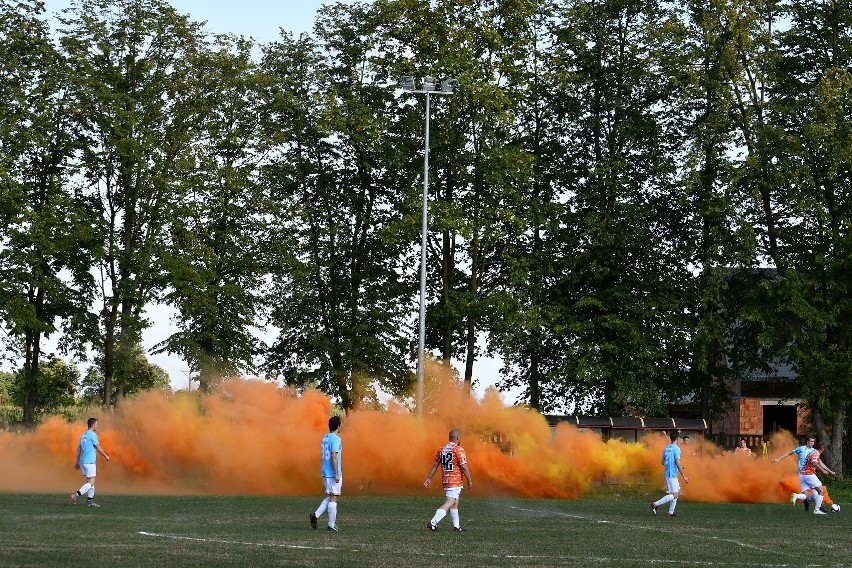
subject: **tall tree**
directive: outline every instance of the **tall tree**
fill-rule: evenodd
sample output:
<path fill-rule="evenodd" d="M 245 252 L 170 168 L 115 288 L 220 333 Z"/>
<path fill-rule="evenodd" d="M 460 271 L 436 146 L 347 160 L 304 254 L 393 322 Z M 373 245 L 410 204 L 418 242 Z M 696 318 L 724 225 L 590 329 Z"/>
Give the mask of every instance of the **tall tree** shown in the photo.
<path fill-rule="evenodd" d="M 213 46 L 194 60 L 202 79 L 197 89 L 205 105 L 202 131 L 191 146 L 195 165 L 180 179 L 182 200 L 175 205 L 175 215 L 168 225 L 170 240 L 164 263 L 168 285 L 165 301 L 178 309 L 175 321 L 179 330 L 158 346 L 158 350 L 181 355 L 197 378 L 201 390 L 209 393 L 223 378 L 255 370 L 255 359 L 262 351 L 254 329 L 263 313 L 262 292 L 270 261 L 268 257 L 270 236 L 265 225 L 265 213 L 270 211 L 269 202 L 258 181 L 259 169 L 267 155 L 268 142 L 261 132 L 269 83 L 252 60 L 253 42 L 242 38 L 219 37 Z"/>
<path fill-rule="evenodd" d="M 407 363 L 407 298 L 413 289 L 401 280 L 400 260 L 406 256 L 405 246 L 395 236 L 399 222 L 395 194 L 397 170 L 393 165 L 397 152 L 383 135 L 393 108 L 392 92 L 377 77 L 371 56 L 376 37 L 368 17 L 370 8 L 366 3 L 322 8 L 315 31 L 321 46 L 306 36 L 295 41 L 287 35 L 266 50 L 264 68 L 278 80 L 278 100 L 270 112 L 273 125 L 281 131 L 276 159 L 267 170 L 271 197 L 279 206 L 270 228 L 275 232 L 278 267 L 272 285 L 271 323 L 281 330 L 270 351 L 269 369 L 290 384 L 318 387 L 339 398 L 345 410 L 376 397 L 375 385 L 395 395 L 409 390 L 412 376 Z"/>
<path fill-rule="evenodd" d="M 754 236 L 750 225 L 739 213 L 735 204 L 741 201 L 734 182 L 735 168 L 728 157 L 737 153 L 735 125 L 731 118 L 736 104 L 730 78 L 739 66 L 731 25 L 733 6 L 728 1 L 694 0 L 685 5 L 685 25 L 681 31 L 683 48 L 670 58 L 674 76 L 682 77 L 681 111 L 686 119 L 687 152 L 682 173 L 689 205 L 686 220 L 694 247 L 688 250 L 688 261 L 695 267 L 696 277 L 690 287 L 695 320 L 692 324 L 690 382 L 700 405 L 701 415 L 709 424 L 730 406 L 728 337 L 739 316 L 725 300 L 729 295 L 727 289 L 732 267 L 750 265 L 754 251 Z M 751 342 L 742 352 L 755 347 Z"/>
<path fill-rule="evenodd" d="M 683 239 L 678 224 L 683 214 L 673 207 L 679 203 L 675 172 L 675 146 L 680 137 L 671 118 L 672 81 L 660 59 L 665 56 L 667 36 L 655 34 L 672 18 L 665 3 L 638 1 L 599 1 L 591 2 L 564 2 L 557 13 L 563 23 L 556 36 L 557 56 L 573 69 L 566 83 L 563 106 L 573 110 L 564 123 L 568 151 L 562 167 L 571 183 L 562 224 L 563 277 L 558 286 L 564 308 L 561 324 L 565 354 L 561 377 L 563 392 L 581 410 L 591 410 L 610 415 L 663 412 L 665 401 L 683 394 L 687 364 L 686 325 L 682 318 L 686 268 L 683 258 Z"/>
<path fill-rule="evenodd" d="M 563 174 L 562 161 L 566 151 L 562 138 L 564 110 L 556 103 L 567 72 L 554 55 L 554 27 L 560 23 L 553 18 L 551 2 L 530 4 L 533 13 L 518 32 L 517 57 L 520 65 L 507 68 L 507 82 L 501 87 L 513 98 L 516 117 L 512 135 L 523 154 L 514 158 L 524 166 L 525 177 L 516 178 L 516 191 L 503 202 L 511 216 L 505 219 L 505 232 L 496 248 L 498 254 L 497 277 L 499 288 L 490 301 L 489 348 L 500 354 L 504 363 L 500 388 L 521 387 L 523 397 L 532 407 L 542 411 L 559 409 L 562 394 L 557 377 L 563 358 L 558 324 L 561 309 L 556 287 L 561 270 L 559 220 L 563 211 L 562 196 L 569 191 L 570 182 Z"/>
<path fill-rule="evenodd" d="M 161 261 L 165 227 L 173 220 L 176 205 L 182 201 L 180 178 L 191 164 L 187 150 L 200 126 L 201 94 L 198 90 L 199 79 L 193 61 L 201 42 L 200 27 L 162 0 L 79 0 L 63 16 L 62 42 L 73 70 L 73 94 L 80 129 L 89 140 L 83 159 L 83 172 L 92 195 L 98 199 L 103 216 L 100 223 L 105 235 L 104 254 L 97 267 L 101 290 L 100 331 L 91 341 L 102 357 L 105 392 L 104 405 L 112 405 L 113 381 L 116 385 L 116 401 L 122 397 L 128 379 L 134 346 L 139 343 L 142 330 L 148 325 L 143 316 L 145 306 L 159 298 L 163 285 Z"/>
<path fill-rule="evenodd" d="M 809 2 L 794 0 L 786 3 L 788 28 L 778 35 L 777 77 L 772 86 L 772 116 L 778 135 L 772 158 L 781 174 L 771 206 L 778 213 L 779 252 L 772 257 L 779 269 L 774 297 L 783 316 L 775 328 L 800 379 L 815 428 L 822 441 L 829 442 L 828 458 L 834 470 L 842 474 L 842 450 L 845 426 L 852 401 L 852 353 L 849 348 L 852 331 L 852 231 L 848 222 L 852 215 L 852 128 L 849 124 L 852 95 L 852 8 L 848 3 L 835 1 Z"/>
<path fill-rule="evenodd" d="M 0 7 L 0 114 L 3 125 L 0 147 L 2 166 L 0 173 L 0 205 L 2 220 L 0 231 L 0 312 L 12 342 L 11 349 L 23 357 L 23 369 L 16 377 L 25 422 L 32 422 L 37 408 L 44 399 L 40 383 L 43 340 L 57 331 L 57 323 L 85 312 L 91 297 L 93 284 L 89 271 L 91 253 L 97 248 L 89 214 L 93 207 L 73 191 L 71 163 L 79 144 L 71 119 L 67 64 L 52 42 L 48 25 L 41 16 L 44 7 L 38 2 L 3 2 Z"/>
<path fill-rule="evenodd" d="M 407 0 L 377 2 L 377 8 L 396 74 L 456 79 L 457 91 L 453 97 L 431 96 L 430 122 L 428 271 L 427 347 L 438 351 L 448 367 L 455 358 L 464 364 L 463 378 L 469 389 L 473 379 L 473 365 L 478 355 L 478 337 L 483 333 L 491 295 L 496 287 L 497 244 L 505 233 L 509 210 L 506 206 L 530 163 L 511 134 L 516 122 L 514 100 L 509 91 L 510 77 L 523 63 L 518 53 L 526 37 L 526 19 L 536 12 L 537 2 L 518 2 L 508 6 L 500 2 L 446 1 L 428 5 Z M 415 104 L 407 104 L 398 120 L 412 131 L 422 131 L 425 110 L 421 96 Z M 417 176 L 415 163 L 422 161 L 422 137 L 409 135 L 408 140 L 399 139 L 411 158 L 406 169 Z"/>

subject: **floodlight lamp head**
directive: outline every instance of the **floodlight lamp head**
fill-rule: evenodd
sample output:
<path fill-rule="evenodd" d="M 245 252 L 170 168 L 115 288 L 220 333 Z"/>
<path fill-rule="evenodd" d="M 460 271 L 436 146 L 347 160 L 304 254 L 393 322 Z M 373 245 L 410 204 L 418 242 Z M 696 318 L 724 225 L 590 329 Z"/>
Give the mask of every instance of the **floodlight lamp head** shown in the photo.
<path fill-rule="evenodd" d="M 424 91 L 436 91 L 436 79 L 431 76 L 424 77 L 422 82 Z"/>
<path fill-rule="evenodd" d="M 415 88 L 414 76 L 402 76 L 400 80 L 400 84 L 401 88 L 407 91 L 413 91 Z"/>
<path fill-rule="evenodd" d="M 448 78 L 443 81 L 440 89 L 442 93 L 452 94 L 454 90 L 454 85 L 457 81 L 451 78 Z"/>

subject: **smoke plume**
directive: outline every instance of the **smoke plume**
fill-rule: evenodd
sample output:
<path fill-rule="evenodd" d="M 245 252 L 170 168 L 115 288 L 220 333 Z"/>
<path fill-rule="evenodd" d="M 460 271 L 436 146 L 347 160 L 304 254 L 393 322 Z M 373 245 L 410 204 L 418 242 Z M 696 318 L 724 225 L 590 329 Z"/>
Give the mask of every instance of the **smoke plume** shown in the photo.
<path fill-rule="evenodd" d="M 384 411 L 352 410 L 342 425 L 344 494 L 356 495 L 441 493 L 437 474 L 431 490 L 423 489 L 424 478 L 451 428 L 460 428 L 475 487 L 466 495 L 577 498 L 596 484 L 646 485 L 655 496 L 664 490 L 660 455 L 669 438 L 663 432 L 646 435 L 640 443 L 601 440 L 600 434 L 566 425 L 551 428 L 541 414 L 525 408 L 505 406 L 496 391 L 489 391 L 481 398 L 472 397 L 450 378 L 430 383 L 421 420 L 400 403 L 392 400 Z M 100 444 L 112 459 L 108 462 L 98 456 L 98 492 L 146 494 L 202 494 L 311 495 L 321 492 L 319 443 L 326 431 L 333 404 L 325 394 L 310 390 L 301 394 L 260 380 L 226 380 L 216 394 L 147 392 L 124 402 L 119 411 L 98 415 Z M 699 439 L 681 457 L 691 483 L 683 486 L 686 499 L 715 502 L 781 502 L 799 487 L 793 457 L 774 465 L 768 459 L 725 452 Z M 81 475 L 73 467 L 78 440 L 86 429 L 85 420 L 73 424 L 54 416 L 29 433 L 0 433 L 0 453 L 9 466 L 0 478 L 0 491 L 71 492 L 84 483 Z M 783 454 L 795 445 L 789 434 L 772 437 L 769 457 Z"/>

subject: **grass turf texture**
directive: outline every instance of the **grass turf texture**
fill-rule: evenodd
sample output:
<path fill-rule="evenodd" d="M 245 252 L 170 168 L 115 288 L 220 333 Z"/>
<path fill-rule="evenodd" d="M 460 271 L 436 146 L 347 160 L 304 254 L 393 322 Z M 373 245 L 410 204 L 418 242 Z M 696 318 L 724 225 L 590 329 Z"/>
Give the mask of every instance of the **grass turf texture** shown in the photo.
<path fill-rule="evenodd" d="M 665 505 L 656 517 L 650 514 L 651 492 L 610 490 L 580 501 L 462 498 L 461 519 L 467 533 L 453 533 L 449 516 L 442 521 L 436 534 L 428 532 L 425 525 L 441 501 L 441 497 L 342 497 L 338 522 L 341 532 L 326 532 L 324 516 L 317 531 L 310 528 L 307 515 L 318 505 L 320 497 L 162 497 L 98 495 L 101 508 L 71 506 L 66 495 L 0 494 L 0 565 L 52 567 L 93 566 L 303 566 L 307 567 L 366 566 L 616 566 L 852 566 L 852 511 L 820 516 L 805 514 L 801 505 L 679 503 L 676 518 L 665 517 Z"/>

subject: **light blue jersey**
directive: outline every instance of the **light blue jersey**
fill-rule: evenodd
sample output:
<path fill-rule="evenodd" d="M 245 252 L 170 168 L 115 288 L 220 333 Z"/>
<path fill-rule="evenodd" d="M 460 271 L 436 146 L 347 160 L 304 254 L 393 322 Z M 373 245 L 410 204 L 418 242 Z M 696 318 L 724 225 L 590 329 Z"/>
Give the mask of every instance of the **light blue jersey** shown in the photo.
<path fill-rule="evenodd" d="M 87 430 L 82 436 L 80 440 L 81 455 L 80 464 L 96 464 L 96 450 L 95 448 L 99 443 L 97 434 L 91 430 Z"/>
<path fill-rule="evenodd" d="M 335 472 L 332 460 L 332 452 L 337 452 L 337 470 L 342 479 L 342 444 L 340 436 L 335 433 L 331 432 L 323 437 L 321 444 L 322 463 L 321 472 L 321 476 L 325 478 L 335 478 Z"/>
<path fill-rule="evenodd" d="M 676 478 L 678 474 L 677 463 L 681 456 L 681 451 L 679 446 L 675 443 L 671 443 L 664 448 L 662 458 L 662 462 L 665 470 L 664 474 L 666 478 Z"/>
<path fill-rule="evenodd" d="M 810 454 L 815 451 L 814 448 L 806 446 L 800 446 L 793 449 L 793 453 L 797 454 L 799 458 L 798 467 L 797 471 L 801 473 L 802 469 L 805 465 Z"/>

